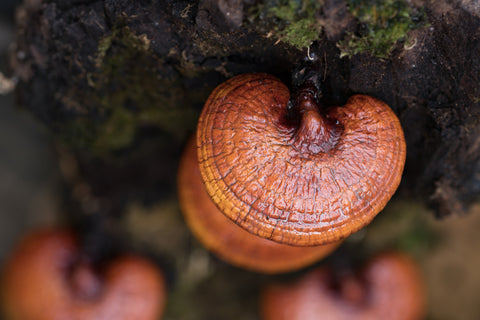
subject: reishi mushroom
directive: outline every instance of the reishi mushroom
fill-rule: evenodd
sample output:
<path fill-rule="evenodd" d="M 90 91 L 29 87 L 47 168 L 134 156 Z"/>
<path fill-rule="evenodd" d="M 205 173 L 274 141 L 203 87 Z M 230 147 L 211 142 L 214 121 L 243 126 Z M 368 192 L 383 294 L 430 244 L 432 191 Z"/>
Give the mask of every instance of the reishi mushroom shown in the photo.
<path fill-rule="evenodd" d="M 31 233 L 24 238 L 7 262 L 3 275 L 2 302 L 8 320 L 88 320 L 92 319 L 113 320 L 131 319 L 142 320 L 157 320 L 163 311 L 166 297 L 164 277 L 155 266 L 144 258 L 133 255 L 120 256 L 106 265 L 104 269 L 96 269 L 89 262 L 82 260 L 76 238 L 71 231 L 60 229 L 46 229 Z"/>
<path fill-rule="evenodd" d="M 261 300 L 261 306 L 262 320 L 385 320 L 422 320 L 425 312 L 425 296 L 422 278 L 417 266 L 412 259 L 404 254 L 396 252 L 382 253 L 371 260 L 360 273 L 340 275 L 328 267 L 319 268 L 305 275 L 295 283 L 270 285 L 263 290 Z"/>
<path fill-rule="evenodd" d="M 190 139 L 186 146 L 180 162 L 178 178 L 178 189 L 180 205 L 186 221 L 196 238 L 207 248 L 223 260 L 237 266 L 258 272 L 267 273 L 277 273 L 291 271 L 308 265 L 324 257 L 333 251 L 341 243 L 338 242 L 326 245 L 313 247 L 295 247 L 278 243 L 252 234 L 238 226 L 219 211 L 207 193 L 200 175 L 195 143 L 195 139 Z"/>
<path fill-rule="evenodd" d="M 197 132 L 197 142 L 200 171 L 208 193 L 216 205 L 226 216 L 251 233 L 282 243 L 298 246 L 309 246 L 331 243 L 344 238 L 368 224 L 384 207 L 396 190 L 400 182 L 406 155 L 406 147 L 403 132 L 399 121 L 394 112 L 384 102 L 365 95 L 353 95 L 345 106 L 325 108 L 319 104 L 316 85 L 308 79 L 294 94 L 292 100 L 288 89 L 279 79 L 267 74 L 242 74 L 232 78 L 217 87 L 208 98 L 200 117 Z"/>

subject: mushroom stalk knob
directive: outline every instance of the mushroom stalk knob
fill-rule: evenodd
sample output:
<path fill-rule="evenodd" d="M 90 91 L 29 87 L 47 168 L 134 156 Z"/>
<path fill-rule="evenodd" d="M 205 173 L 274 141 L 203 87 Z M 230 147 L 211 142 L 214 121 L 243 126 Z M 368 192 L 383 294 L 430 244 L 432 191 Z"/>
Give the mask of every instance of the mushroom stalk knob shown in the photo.
<path fill-rule="evenodd" d="M 312 153 L 310 154 L 326 153 L 333 149 L 340 136 L 342 129 L 341 125 L 334 120 L 329 118 L 324 112 L 319 104 L 315 87 L 312 82 L 306 82 L 298 91 L 293 103 L 294 112 L 296 112 L 300 115 L 301 119 L 292 140 L 292 146 L 298 151 L 305 154 Z"/>

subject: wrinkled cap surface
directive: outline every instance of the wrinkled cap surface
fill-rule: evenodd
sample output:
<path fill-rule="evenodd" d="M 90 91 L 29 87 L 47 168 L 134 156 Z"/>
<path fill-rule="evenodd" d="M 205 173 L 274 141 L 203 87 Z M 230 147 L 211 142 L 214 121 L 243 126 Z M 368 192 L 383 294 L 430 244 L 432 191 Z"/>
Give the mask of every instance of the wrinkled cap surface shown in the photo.
<path fill-rule="evenodd" d="M 402 128 L 394 112 L 384 103 L 372 97 L 361 95 L 352 96 L 345 106 L 325 109 L 312 107 L 312 98 L 306 94 L 303 105 L 289 105 L 290 95 L 288 88 L 275 77 L 265 74 L 244 74 L 235 77 L 218 86 L 212 93 L 206 103 L 200 118 L 197 133 L 197 143 L 200 171 L 208 193 L 216 205 L 226 216 L 251 233 L 282 243 L 299 246 L 320 245 L 340 240 L 368 224 L 378 212 L 382 210 L 399 185 L 405 161 L 406 148 Z"/>
<path fill-rule="evenodd" d="M 264 273 L 278 273 L 296 270 L 311 264 L 330 254 L 342 241 L 326 245 L 309 247 L 295 247 L 275 242 L 250 233 L 237 225 L 220 212 L 207 193 L 200 175 L 196 152 L 195 142 L 192 138 L 186 147 L 179 166 L 178 185 L 178 192 L 181 208 L 188 226 L 203 245 L 223 260 L 231 264 L 254 271 Z"/>

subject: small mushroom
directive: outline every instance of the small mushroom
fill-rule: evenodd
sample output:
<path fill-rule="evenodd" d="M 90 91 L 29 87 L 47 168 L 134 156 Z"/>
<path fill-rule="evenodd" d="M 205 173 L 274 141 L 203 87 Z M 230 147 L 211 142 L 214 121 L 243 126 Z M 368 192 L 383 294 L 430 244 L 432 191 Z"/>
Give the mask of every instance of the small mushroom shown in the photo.
<path fill-rule="evenodd" d="M 71 319 L 86 320 L 90 319 L 115 320 L 127 319 L 146 320 L 158 319 L 163 312 L 165 301 L 165 285 L 164 278 L 154 265 L 145 259 L 135 255 L 120 256 L 101 269 L 97 269 L 81 257 L 75 236 L 68 230 L 48 229 L 34 232 L 25 237 L 8 261 L 3 274 L 2 301 L 7 320 L 62 320 Z"/>
<path fill-rule="evenodd" d="M 216 88 L 206 102 L 199 121 L 197 132 L 197 141 L 200 172 L 208 193 L 218 208 L 228 217 L 243 228 L 254 234 L 282 243 L 298 246 L 308 246 L 325 244 L 337 241 L 364 227 L 381 211 L 392 196 L 400 183 L 406 155 L 406 147 L 403 132 L 396 114 L 382 101 L 363 95 L 356 95 L 350 98 L 345 106 L 325 108 L 319 104 L 315 85 L 309 80 L 290 98 L 290 91 L 280 80 L 268 74 L 243 74 L 232 78 Z"/>
<path fill-rule="evenodd" d="M 422 320 L 425 312 L 425 294 L 421 275 L 414 261 L 405 254 L 394 252 L 380 254 L 376 257 L 358 274 L 341 274 L 327 266 L 310 272 L 294 283 L 286 284 L 274 284 L 269 286 L 263 291 L 261 304 L 262 320 L 385 320 Z"/>
<path fill-rule="evenodd" d="M 195 144 L 195 140 L 191 139 L 187 144 L 180 163 L 178 179 L 178 189 L 181 208 L 188 225 L 198 240 L 208 249 L 225 261 L 237 266 L 258 272 L 267 273 L 277 273 L 290 271 L 304 267 L 330 254 L 341 242 L 315 247 L 295 247 L 282 244 L 259 237 L 244 230 L 222 214 L 212 201 L 206 191 L 200 175 Z"/>

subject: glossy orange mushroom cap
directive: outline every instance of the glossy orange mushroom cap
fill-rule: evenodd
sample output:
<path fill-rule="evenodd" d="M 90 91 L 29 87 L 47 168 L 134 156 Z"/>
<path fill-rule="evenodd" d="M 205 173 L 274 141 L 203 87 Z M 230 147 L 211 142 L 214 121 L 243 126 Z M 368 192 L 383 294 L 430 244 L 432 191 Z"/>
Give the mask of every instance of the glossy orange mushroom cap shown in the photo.
<path fill-rule="evenodd" d="M 186 146 L 180 163 L 178 179 L 178 190 L 181 209 L 190 228 L 199 241 L 207 248 L 223 260 L 236 266 L 262 273 L 276 273 L 292 271 L 306 266 L 330 254 L 342 241 L 322 246 L 306 247 L 296 247 L 278 243 L 258 236 L 248 232 L 237 225 L 220 212 L 208 195 L 200 175 L 196 151 L 195 142 L 192 138 Z"/>
<path fill-rule="evenodd" d="M 361 272 L 340 275 L 328 267 L 319 268 L 307 274 L 296 282 L 270 285 L 263 291 L 261 304 L 262 320 L 406 320 L 422 320 L 425 314 L 425 294 L 422 278 L 417 266 L 411 258 L 401 253 L 392 252 L 379 255 L 369 262 Z"/>
<path fill-rule="evenodd" d="M 86 262 L 81 262 L 78 245 L 74 236 L 68 230 L 52 230 L 34 231 L 24 239 L 8 261 L 3 273 L 2 294 L 2 305 L 8 320 L 38 320 L 67 319 L 84 320 L 91 319 L 114 320 L 130 319 L 145 320 L 158 320 L 163 311 L 166 298 L 166 290 L 163 276 L 155 266 L 141 257 L 130 255 L 120 257 L 110 262 L 101 273 Z"/>
<path fill-rule="evenodd" d="M 208 193 L 214 202 L 225 215 L 251 233 L 282 243 L 299 246 L 307 246 L 331 243 L 344 238 L 368 224 L 384 207 L 396 190 L 400 182 L 406 155 L 406 146 L 400 122 L 392 110 L 384 102 L 362 94 L 351 97 L 345 106 L 324 108 L 318 104 L 315 90 L 307 86 L 303 88 L 291 100 L 288 88 L 275 77 L 265 74 L 244 74 L 235 77 L 218 86 L 212 93 L 206 103 L 200 118 L 197 133 L 197 142 L 200 171 Z"/>

